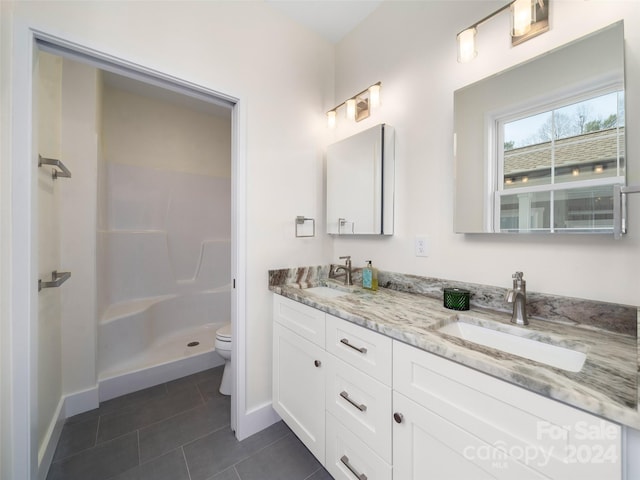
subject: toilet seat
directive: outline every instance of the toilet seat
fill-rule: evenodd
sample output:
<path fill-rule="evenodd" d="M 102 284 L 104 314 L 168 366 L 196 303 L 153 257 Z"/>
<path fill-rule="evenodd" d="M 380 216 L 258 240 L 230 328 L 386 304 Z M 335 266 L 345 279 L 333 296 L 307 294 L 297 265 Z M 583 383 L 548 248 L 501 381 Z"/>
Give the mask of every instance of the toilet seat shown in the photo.
<path fill-rule="evenodd" d="M 231 323 L 228 323 L 216 331 L 216 340 L 218 340 L 222 342 L 226 342 L 230 343 L 232 341 L 231 336 Z"/>

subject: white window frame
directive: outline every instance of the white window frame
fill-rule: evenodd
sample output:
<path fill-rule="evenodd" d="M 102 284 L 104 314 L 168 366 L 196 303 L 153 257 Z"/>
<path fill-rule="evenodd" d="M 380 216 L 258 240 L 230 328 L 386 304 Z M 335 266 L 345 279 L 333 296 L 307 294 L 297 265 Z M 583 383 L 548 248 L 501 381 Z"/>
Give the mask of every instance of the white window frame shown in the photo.
<path fill-rule="evenodd" d="M 591 82 L 530 100 L 526 103 L 489 113 L 485 118 L 485 128 L 488 140 L 487 184 L 488 188 L 486 218 L 490 220 L 490 231 L 501 233 L 511 233 L 502 231 L 500 227 L 500 196 L 545 192 L 550 192 L 550 228 L 522 230 L 514 233 L 528 233 L 538 231 L 546 233 L 559 233 L 554 226 L 554 191 L 621 184 L 626 185 L 626 174 L 620 172 L 620 151 L 618 151 L 617 176 L 578 181 L 555 183 L 555 164 L 553 157 L 555 151 L 554 138 L 552 140 L 551 184 L 504 189 L 503 181 L 504 161 L 504 124 L 527 117 L 554 110 L 600 96 L 625 90 L 623 82 L 606 79 L 601 79 L 597 82 Z M 613 224 L 612 227 L 590 229 L 589 233 L 613 233 Z M 571 233 L 564 229 L 560 229 L 561 233 Z"/>

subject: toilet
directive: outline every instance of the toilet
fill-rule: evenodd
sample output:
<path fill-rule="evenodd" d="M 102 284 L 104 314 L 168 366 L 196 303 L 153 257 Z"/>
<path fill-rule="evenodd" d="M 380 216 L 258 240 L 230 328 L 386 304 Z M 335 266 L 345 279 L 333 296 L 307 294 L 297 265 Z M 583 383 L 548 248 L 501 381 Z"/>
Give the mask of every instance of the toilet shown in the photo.
<path fill-rule="evenodd" d="M 231 395 L 232 380 L 231 377 L 231 366 L 230 368 L 232 346 L 231 331 L 231 323 L 227 323 L 216 331 L 216 337 L 214 347 L 216 352 L 224 359 L 225 363 L 222 379 L 219 389 L 219 392 L 224 395 Z"/>

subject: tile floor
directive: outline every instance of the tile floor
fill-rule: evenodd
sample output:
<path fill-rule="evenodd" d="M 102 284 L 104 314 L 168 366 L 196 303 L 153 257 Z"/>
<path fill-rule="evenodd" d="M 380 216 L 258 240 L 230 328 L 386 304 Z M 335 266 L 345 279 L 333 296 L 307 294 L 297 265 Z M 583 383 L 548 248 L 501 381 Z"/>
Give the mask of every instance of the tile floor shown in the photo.
<path fill-rule="evenodd" d="M 230 427 L 230 399 L 218 393 L 223 366 L 206 371 L 101 403 L 97 409 L 69 418 L 65 424 L 46 480 L 331 480 L 331 477 L 284 423 L 280 422 L 238 443 Z"/>

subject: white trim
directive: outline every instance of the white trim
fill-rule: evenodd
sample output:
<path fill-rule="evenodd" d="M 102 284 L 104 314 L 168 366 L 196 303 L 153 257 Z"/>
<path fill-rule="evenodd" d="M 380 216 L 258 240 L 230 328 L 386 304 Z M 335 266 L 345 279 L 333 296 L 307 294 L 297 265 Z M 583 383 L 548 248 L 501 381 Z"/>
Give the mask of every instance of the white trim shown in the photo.
<path fill-rule="evenodd" d="M 7 344 L 12 347 L 2 361 L 4 381 L 9 383 L 9 406 L 4 411 L 9 413 L 7 421 L 10 432 L 4 437 L 11 448 L 2 448 L 3 473 L 8 472 L 9 478 L 31 479 L 38 468 L 38 440 L 32 432 L 37 422 L 37 307 L 37 253 L 32 239 L 37 235 L 35 189 L 32 104 L 33 63 L 38 40 L 90 57 L 107 60 L 112 64 L 161 80 L 166 88 L 167 83 L 204 95 L 209 95 L 231 104 L 235 103 L 233 118 L 233 160 L 234 181 L 233 213 L 235 221 L 233 255 L 233 271 L 236 282 L 234 333 L 235 341 L 234 357 L 244 359 L 236 364 L 235 386 L 232 407 L 232 422 L 243 431 L 251 431 L 255 422 L 246 411 L 244 362 L 246 297 L 245 289 L 246 217 L 246 107 L 240 104 L 239 99 L 98 51 L 30 27 L 16 19 L 12 33 L 10 99 L 9 173 L 11 212 L 5 217 L 9 230 L 9 253 L 8 294 L 9 336 Z M 70 410 L 75 411 L 86 399 L 76 401 L 70 401 Z M 93 395 L 90 390 L 85 392 L 88 399 Z"/>
<path fill-rule="evenodd" d="M 51 422 L 44 437 L 42 447 L 38 453 L 38 480 L 46 480 L 47 475 L 54 456 L 58 441 L 60 437 L 66 418 L 65 414 L 67 398 L 62 397 L 59 402 Z"/>
<path fill-rule="evenodd" d="M 10 90 L 9 160 L 10 210 L 7 223 L 10 231 L 9 236 L 8 295 L 8 320 L 9 326 L 7 346 L 10 350 L 8 357 L 3 357 L 4 380 L 7 384 L 9 406 L 2 412 L 10 414 L 6 420 L 9 431 L 3 442 L 2 464 L 7 462 L 8 466 L 3 466 L 3 472 L 16 479 L 30 479 L 37 470 L 38 449 L 36 437 L 33 433 L 37 420 L 36 398 L 37 379 L 35 375 L 37 336 L 37 296 L 35 287 L 37 280 L 35 248 L 31 239 L 35 228 L 33 215 L 35 190 L 33 169 L 35 164 L 32 141 L 32 85 L 34 54 L 33 38 L 29 27 L 14 19 L 12 36 Z"/>
<path fill-rule="evenodd" d="M 97 385 L 88 389 L 70 394 L 65 396 L 64 415 L 66 418 L 98 408 L 99 404 L 99 387 Z"/>
<path fill-rule="evenodd" d="M 242 439 L 246 416 L 246 292 L 246 145 L 246 102 L 238 100 L 235 105 L 232 114 L 232 216 L 231 234 L 232 238 L 231 273 L 233 282 L 231 306 L 232 328 L 232 337 L 234 344 L 231 354 L 232 384 L 232 398 L 236 400 L 231 403 L 231 427 L 236 433 L 237 439 Z"/>
<path fill-rule="evenodd" d="M 242 440 L 260 431 L 281 420 L 280 416 L 273 410 L 271 401 L 245 412 L 242 418 L 241 429 L 236 430 L 236 436 L 238 440 Z"/>
<path fill-rule="evenodd" d="M 162 364 L 109 378 L 100 378 L 98 384 L 99 398 L 100 402 L 174 380 L 189 375 L 224 364 L 224 360 L 213 350 L 201 354 Z M 87 410 L 76 410 L 74 414 L 79 413 Z M 99 406 L 96 404 L 93 408 Z"/>

